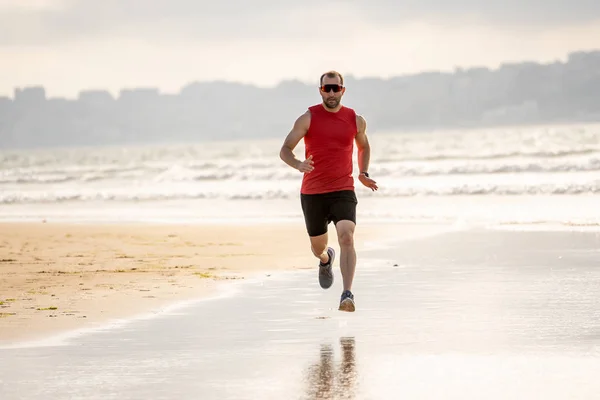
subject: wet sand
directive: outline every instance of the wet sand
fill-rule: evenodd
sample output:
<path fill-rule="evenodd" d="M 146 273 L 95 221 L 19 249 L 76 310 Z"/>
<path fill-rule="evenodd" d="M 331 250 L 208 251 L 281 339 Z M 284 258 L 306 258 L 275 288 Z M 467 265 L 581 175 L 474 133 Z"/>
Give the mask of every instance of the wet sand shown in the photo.
<path fill-rule="evenodd" d="M 126 318 L 137 314 L 158 312 L 174 303 L 214 295 L 218 286 L 234 280 L 242 280 L 280 270 L 314 269 L 315 264 L 301 220 L 299 223 L 227 225 L 69 224 L 43 223 L 0 223 L 0 344 L 21 340 L 41 338 L 51 334 L 97 325 L 111 320 Z M 436 228 L 427 226 L 413 226 L 397 227 L 367 225 L 357 230 L 356 239 L 359 248 L 378 238 L 387 237 L 389 230 L 406 235 L 418 235 Z M 338 248 L 333 236 L 333 247 Z"/>
<path fill-rule="evenodd" d="M 600 391 L 600 343 L 599 336 L 600 236 L 596 233 L 574 232 L 520 232 L 477 230 L 451 233 L 388 244 L 387 249 L 362 249 L 355 289 L 357 313 L 337 312 L 341 281 L 337 267 L 335 285 L 329 290 L 321 290 L 313 270 L 275 271 L 268 276 L 230 282 L 231 291 L 219 298 L 194 303 L 149 319 L 142 319 L 38 346 L 0 349 L 0 397 L 8 400 L 24 398 L 221 399 L 413 399 L 594 399 Z"/>

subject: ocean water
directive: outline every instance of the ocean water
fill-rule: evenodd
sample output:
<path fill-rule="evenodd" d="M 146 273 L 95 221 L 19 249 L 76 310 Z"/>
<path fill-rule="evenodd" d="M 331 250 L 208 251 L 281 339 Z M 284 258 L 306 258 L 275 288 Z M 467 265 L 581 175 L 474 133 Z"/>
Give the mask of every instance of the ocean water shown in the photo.
<path fill-rule="evenodd" d="M 281 138 L 187 144 L 0 151 L 0 220 L 45 220 L 173 222 L 277 221 L 302 218 L 299 203 L 300 173 L 284 164 L 278 156 L 284 133 Z M 600 191 L 600 125 L 563 125 L 534 127 L 418 132 L 371 132 L 370 139 L 372 150 L 370 172 L 381 188 L 374 193 L 358 184 L 359 218 L 379 222 L 426 221 L 475 225 L 482 224 L 592 226 L 600 225 L 600 220 L 594 206 Z M 302 141 L 296 150 L 298 158 L 304 157 Z"/>

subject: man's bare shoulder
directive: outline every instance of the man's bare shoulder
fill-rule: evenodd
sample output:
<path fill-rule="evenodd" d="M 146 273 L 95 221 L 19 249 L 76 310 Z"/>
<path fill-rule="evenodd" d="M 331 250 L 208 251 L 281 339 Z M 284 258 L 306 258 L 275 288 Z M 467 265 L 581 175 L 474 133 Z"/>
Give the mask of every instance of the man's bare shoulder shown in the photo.
<path fill-rule="evenodd" d="M 310 110 L 306 110 L 303 114 L 298 117 L 298 119 L 303 121 L 310 122 L 311 118 L 311 112 Z"/>
<path fill-rule="evenodd" d="M 307 110 L 307 111 L 298 117 L 296 121 L 296 125 L 301 128 L 308 129 L 310 125 L 311 119 L 311 114 L 310 110 Z"/>
<path fill-rule="evenodd" d="M 366 130 L 366 124 L 367 126 L 366 120 L 362 115 L 358 114 L 356 114 L 356 123 L 358 131 L 361 132 Z"/>

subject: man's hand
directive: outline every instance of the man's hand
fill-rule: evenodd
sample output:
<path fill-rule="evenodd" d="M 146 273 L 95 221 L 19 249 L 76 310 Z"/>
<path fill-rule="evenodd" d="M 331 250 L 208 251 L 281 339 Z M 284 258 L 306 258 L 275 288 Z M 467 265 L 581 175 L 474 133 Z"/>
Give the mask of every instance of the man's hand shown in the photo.
<path fill-rule="evenodd" d="M 313 165 L 314 163 L 312 160 L 312 155 L 310 155 L 305 161 L 298 163 L 297 169 L 301 172 L 305 173 L 309 173 L 314 169 Z"/>
<path fill-rule="evenodd" d="M 369 188 L 373 191 L 379 190 L 378 189 L 378 185 L 377 187 L 376 181 L 368 177 L 363 174 L 360 174 L 358 178 L 361 183 L 365 186 Z"/>

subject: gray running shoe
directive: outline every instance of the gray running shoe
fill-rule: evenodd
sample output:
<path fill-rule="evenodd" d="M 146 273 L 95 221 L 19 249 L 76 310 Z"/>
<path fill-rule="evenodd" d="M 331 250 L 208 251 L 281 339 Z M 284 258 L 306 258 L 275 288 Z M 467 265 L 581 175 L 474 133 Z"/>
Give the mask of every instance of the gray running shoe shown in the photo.
<path fill-rule="evenodd" d="M 335 258 L 335 253 L 334 248 L 328 247 L 327 253 L 329 257 L 329 261 L 325 264 L 319 261 L 319 280 L 320 286 L 324 289 L 330 288 L 333 283 L 334 277 L 332 268 Z"/>

